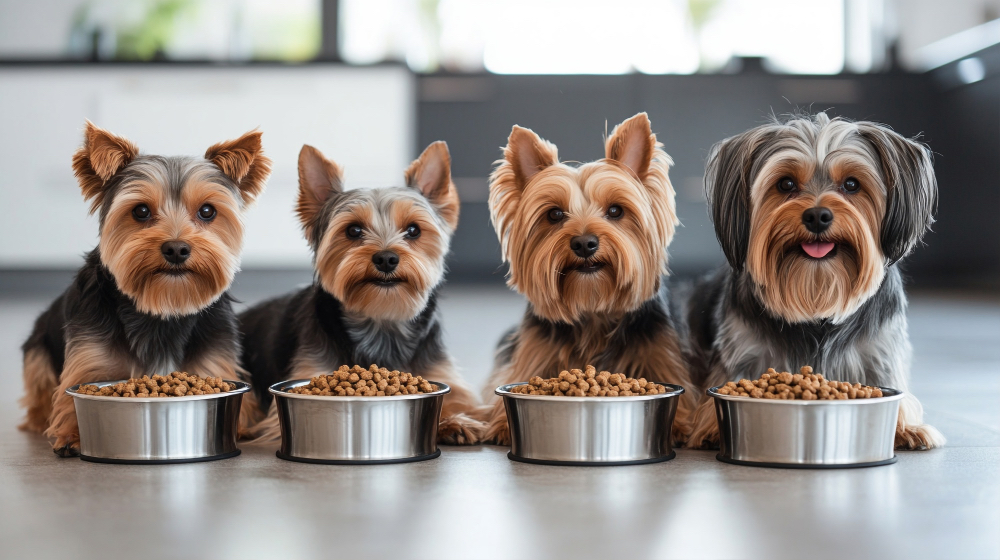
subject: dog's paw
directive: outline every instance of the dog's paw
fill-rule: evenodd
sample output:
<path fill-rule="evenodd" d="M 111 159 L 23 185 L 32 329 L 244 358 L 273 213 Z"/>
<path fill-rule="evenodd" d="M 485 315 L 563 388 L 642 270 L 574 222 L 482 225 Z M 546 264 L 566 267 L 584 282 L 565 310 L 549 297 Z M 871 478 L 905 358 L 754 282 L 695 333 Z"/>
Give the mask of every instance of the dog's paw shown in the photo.
<path fill-rule="evenodd" d="M 720 434 L 717 423 L 713 422 L 711 424 L 707 424 L 693 431 L 687 438 L 686 443 L 686 447 L 692 449 L 713 450 L 719 448 Z"/>
<path fill-rule="evenodd" d="M 672 446 L 679 447 L 684 446 L 690 438 L 692 431 L 690 424 L 683 422 L 679 422 L 675 420 L 671 427 Z"/>
<path fill-rule="evenodd" d="M 60 445 L 58 442 L 53 448 L 53 452 L 58 456 L 62 458 L 67 458 L 78 457 L 80 454 L 80 446 L 78 441 L 66 443 Z"/>
<path fill-rule="evenodd" d="M 488 428 L 483 439 L 486 442 L 502 446 L 511 446 L 511 440 L 509 428 L 505 418 L 502 423 L 495 423 Z"/>
<path fill-rule="evenodd" d="M 720 446 L 720 437 L 718 432 L 716 432 L 700 439 L 700 441 L 693 440 L 689 441 L 687 446 L 694 449 L 709 450 L 718 450 Z"/>
<path fill-rule="evenodd" d="M 919 424 L 917 425 L 908 425 L 897 429 L 895 439 L 895 448 L 898 450 L 927 450 L 943 446 L 947 442 L 943 434 L 935 428 L 927 424 Z"/>
<path fill-rule="evenodd" d="M 485 424 L 481 421 L 471 417 L 463 413 L 459 413 L 440 420 L 438 431 L 438 443 L 449 445 L 470 445 L 478 443 L 482 440 L 482 435 L 485 429 Z"/>

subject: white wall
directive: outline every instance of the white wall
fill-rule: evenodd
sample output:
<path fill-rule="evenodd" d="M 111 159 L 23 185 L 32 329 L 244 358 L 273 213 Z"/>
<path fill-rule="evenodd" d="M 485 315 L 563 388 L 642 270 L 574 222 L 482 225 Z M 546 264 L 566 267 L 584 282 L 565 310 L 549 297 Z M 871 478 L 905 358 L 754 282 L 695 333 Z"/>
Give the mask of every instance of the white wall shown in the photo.
<path fill-rule="evenodd" d="M 71 170 L 71 156 L 81 142 L 84 118 L 134 141 L 144 153 L 202 155 L 208 146 L 257 127 L 263 131 L 264 149 L 275 162 L 267 189 L 248 217 L 244 266 L 271 267 L 309 266 L 309 253 L 293 214 L 297 180 L 297 154 L 303 143 L 311 144 L 345 167 L 347 188 L 401 185 L 403 170 L 415 154 L 415 94 L 412 74 L 400 67 L 349 68 L 322 64 L 296 67 L 111 66 L 0 67 L 0 268 L 31 267 L 76 267 L 82 254 L 97 244 L 97 218 L 90 217 Z"/>
<path fill-rule="evenodd" d="M 894 7 L 899 33 L 899 56 L 904 67 L 920 71 L 924 70 L 920 52 L 921 48 L 940 40 L 993 19 L 1000 17 L 1000 0 L 896 0 Z"/>

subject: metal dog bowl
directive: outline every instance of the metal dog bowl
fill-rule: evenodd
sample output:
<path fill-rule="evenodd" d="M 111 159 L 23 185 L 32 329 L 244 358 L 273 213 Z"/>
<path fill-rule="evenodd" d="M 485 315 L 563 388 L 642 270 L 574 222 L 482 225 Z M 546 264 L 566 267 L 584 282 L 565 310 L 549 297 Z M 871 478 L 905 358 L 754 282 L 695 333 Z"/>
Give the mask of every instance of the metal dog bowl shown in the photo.
<path fill-rule="evenodd" d="M 904 392 L 881 387 L 884 397 L 879 398 L 840 400 L 776 400 L 722 395 L 716 391 L 722 386 L 709 389 L 706 394 L 714 398 L 720 432 L 720 451 L 716 458 L 724 462 L 742 465 L 790 468 L 842 468 L 875 466 L 895 463 L 894 442 L 899 406 Z"/>
<path fill-rule="evenodd" d="M 512 388 L 526 383 L 515 383 L 498 387 L 494 392 L 503 398 L 512 442 L 509 458 L 516 461 L 552 465 L 603 466 L 653 463 L 672 459 L 675 455 L 672 448 L 671 431 L 679 396 L 685 391 L 679 385 L 662 384 L 669 390 L 663 394 L 622 397 L 581 397 L 528 395 L 511 392 Z"/>
<path fill-rule="evenodd" d="M 212 394 L 177 397 L 146 397 L 126 398 L 80 394 L 76 392 L 81 385 L 75 385 L 66 391 L 74 400 L 80 436 L 80 459 L 94 462 L 136 464 L 160 464 L 198 462 L 228 458 L 241 454 L 236 445 L 239 414 L 243 396 L 249 389 L 249 384 L 237 381 L 226 381 L 237 386 L 233 391 Z M 118 380 L 90 384 L 102 387 L 128 381 Z"/>
<path fill-rule="evenodd" d="M 437 432 L 444 395 L 450 392 L 450 386 L 439 382 L 429 382 L 438 389 L 431 393 L 368 397 L 352 396 L 324 396 L 287 393 L 287 389 L 308 384 L 310 379 L 298 379 L 273 384 L 269 389 L 277 404 L 282 439 L 280 449 L 276 454 L 281 459 L 303 462 L 327 464 L 371 464 L 413 462 L 434 459 L 440 455 L 437 445 Z"/>

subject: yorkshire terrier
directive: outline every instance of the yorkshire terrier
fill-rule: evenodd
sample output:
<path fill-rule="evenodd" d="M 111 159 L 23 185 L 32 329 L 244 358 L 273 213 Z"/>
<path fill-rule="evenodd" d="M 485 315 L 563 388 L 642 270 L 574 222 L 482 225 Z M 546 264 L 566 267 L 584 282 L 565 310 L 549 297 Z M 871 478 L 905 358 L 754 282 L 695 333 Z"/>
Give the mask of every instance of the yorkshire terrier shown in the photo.
<path fill-rule="evenodd" d="M 445 142 L 433 142 L 405 172 L 405 187 L 344 190 L 342 168 L 309 145 L 303 146 L 299 158 L 299 190 L 297 213 L 314 256 L 316 275 L 311 286 L 260 304 L 239 315 L 243 348 L 242 365 L 251 377 L 257 404 L 257 423 L 248 429 L 257 442 L 280 439 L 278 416 L 267 387 L 277 382 L 295 378 L 308 378 L 330 372 L 345 364 L 366 366 L 372 364 L 411 372 L 427 379 L 447 383 L 452 389 L 444 400 L 438 434 L 440 443 L 469 444 L 480 441 L 483 423 L 471 415 L 481 407 L 476 396 L 461 379 L 443 345 L 437 293 L 445 274 L 445 258 L 459 218 L 459 198 L 450 174 L 450 156 Z"/>
<path fill-rule="evenodd" d="M 84 197 L 99 216 L 99 246 L 88 253 L 72 284 L 36 320 L 32 334 L 23 346 L 26 419 L 21 428 L 42 433 L 54 439 L 53 450 L 62 457 L 79 455 L 79 435 L 73 400 L 64 390 L 74 385 L 180 370 L 234 380 L 239 351 L 236 320 L 227 291 L 239 266 L 244 233 L 243 216 L 248 207 L 263 190 L 272 164 L 261 150 L 261 133 L 256 131 L 210 147 L 203 158 L 142 155 L 135 144 L 87 122 L 82 147 L 73 155 L 73 168 Z"/>
<path fill-rule="evenodd" d="M 709 154 L 705 184 L 714 226 L 729 265 L 696 284 L 684 310 L 690 330 L 693 376 L 705 388 L 740 378 L 757 376 L 770 367 L 794 371 L 807 364 L 830 379 L 907 390 L 912 350 L 907 333 L 906 298 L 898 264 L 919 242 L 932 223 L 938 191 L 930 152 L 925 146 L 872 122 L 854 122 L 820 113 L 812 117 L 800 116 L 759 126 L 718 143 Z M 942 434 L 922 421 L 922 405 L 908 392 L 900 407 L 896 436 L 897 449 L 933 448 L 945 444 Z M 716 446 L 719 437 L 714 404 L 707 398 L 695 411 L 690 447 Z"/>
<path fill-rule="evenodd" d="M 520 324 L 503 337 L 496 352 L 494 368 L 484 394 L 490 399 L 496 386 L 540 376 L 547 379 L 562 370 L 588 365 L 653 381 L 688 385 L 688 374 L 669 301 L 667 282 L 667 250 L 678 222 L 675 211 L 675 193 L 667 174 L 672 161 L 657 141 L 646 114 L 641 112 L 617 126 L 605 142 L 606 158 L 574 167 L 559 162 L 556 147 L 530 130 L 514 126 L 503 156 L 490 178 L 489 205 L 504 261 L 509 262 L 508 285 L 529 299 L 527 309 Z M 485 440 L 509 445 L 509 431 L 502 402 L 494 396 Z M 687 417 L 695 400 L 688 393 L 680 401 L 673 430 L 676 442 L 686 440 Z"/>

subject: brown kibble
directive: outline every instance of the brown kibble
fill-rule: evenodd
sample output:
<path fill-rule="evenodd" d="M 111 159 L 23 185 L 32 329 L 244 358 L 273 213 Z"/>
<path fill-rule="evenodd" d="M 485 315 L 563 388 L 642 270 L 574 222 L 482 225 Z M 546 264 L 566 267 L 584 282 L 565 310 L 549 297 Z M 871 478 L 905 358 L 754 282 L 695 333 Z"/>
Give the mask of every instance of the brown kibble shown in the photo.
<path fill-rule="evenodd" d="M 184 372 L 172 372 L 166 376 L 154 375 L 148 375 L 101 387 L 91 384 L 81 386 L 77 391 L 82 394 L 124 398 L 145 398 L 190 396 L 231 391 L 236 386 L 223 382 L 221 378 L 209 377 L 203 378 Z M 216 385 L 221 389 L 212 389 Z"/>
<path fill-rule="evenodd" d="M 841 400 L 861 398 L 876 398 L 884 396 L 878 387 L 863 386 L 859 383 L 850 384 L 846 382 L 826 380 L 822 374 L 816 374 L 810 366 L 800 367 L 800 373 L 794 375 L 788 372 L 777 372 L 771 367 L 756 380 L 743 379 L 728 382 L 717 390 L 719 395 L 742 396 L 757 398 L 787 400 Z"/>
<path fill-rule="evenodd" d="M 356 365 L 351 367 L 344 365 L 328 375 L 321 375 L 310 379 L 309 383 L 288 389 L 287 392 L 291 393 L 324 396 L 389 396 L 400 394 L 432 393 L 437 390 L 435 385 L 419 376 L 404 372 L 382 368 L 374 364 L 367 368 Z"/>
<path fill-rule="evenodd" d="M 632 379 L 621 373 L 612 373 L 605 371 L 597 372 L 595 367 L 588 365 L 584 370 L 574 369 L 564 370 L 551 379 L 543 379 L 537 376 L 531 378 L 526 384 L 516 386 L 510 391 L 520 394 L 534 394 L 560 396 L 598 397 L 632 396 L 667 393 L 666 388 L 644 378 Z"/>

